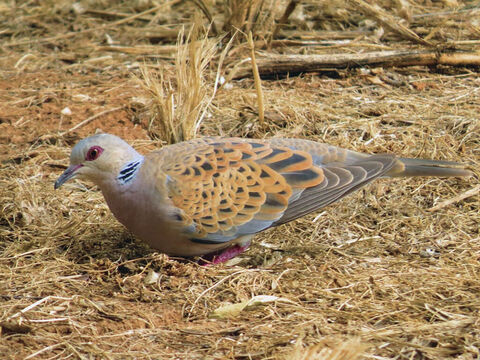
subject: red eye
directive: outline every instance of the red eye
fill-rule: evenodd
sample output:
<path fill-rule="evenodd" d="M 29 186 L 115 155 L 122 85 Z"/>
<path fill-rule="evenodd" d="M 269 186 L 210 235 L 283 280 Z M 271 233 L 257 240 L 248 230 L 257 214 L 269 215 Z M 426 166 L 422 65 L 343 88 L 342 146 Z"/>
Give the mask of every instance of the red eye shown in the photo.
<path fill-rule="evenodd" d="M 98 158 L 103 151 L 103 150 L 104 149 L 99 146 L 92 146 L 88 151 L 85 158 L 88 161 L 92 161 Z"/>

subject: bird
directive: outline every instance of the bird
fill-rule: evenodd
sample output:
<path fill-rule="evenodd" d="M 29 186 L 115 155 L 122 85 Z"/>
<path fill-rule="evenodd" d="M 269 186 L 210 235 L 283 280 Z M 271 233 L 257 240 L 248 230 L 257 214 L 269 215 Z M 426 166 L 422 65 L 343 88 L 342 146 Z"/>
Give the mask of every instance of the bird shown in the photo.
<path fill-rule="evenodd" d="M 67 181 L 75 178 L 89 180 L 99 187 L 114 217 L 132 233 L 158 251 L 171 256 L 186 257 L 210 257 L 209 264 L 223 263 L 246 250 L 255 234 L 296 219 L 333 203 L 379 178 L 420 176 L 461 177 L 472 175 L 461 164 L 449 161 L 403 158 L 390 154 L 367 154 L 305 139 L 286 138 L 257 139 L 229 137 L 202 137 L 162 147 L 145 155 L 139 153 L 123 139 L 109 133 L 101 133 L 80 140 L 72 149 L 69 166 L 55 182 L 54 188 L 58 189 Z"/>

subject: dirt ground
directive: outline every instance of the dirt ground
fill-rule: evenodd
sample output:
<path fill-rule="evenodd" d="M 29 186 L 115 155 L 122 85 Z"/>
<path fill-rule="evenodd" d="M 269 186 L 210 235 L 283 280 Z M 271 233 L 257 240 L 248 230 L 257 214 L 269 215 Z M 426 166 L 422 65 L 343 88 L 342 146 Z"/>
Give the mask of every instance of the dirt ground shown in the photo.
<path fill-rule="evenodd" d="M 155 100 L 139 83 L 141 67 L 147 65 L 175 79 L 175 53 L 163 52 L 162 47 L 175 45 L 176 36 L 165 35 L 165 28 L 178 32 L 179 24 L 191 24 L 195 11 L 201 13 L 193 2 L 181 2 L 121 24 L 118 20 L 159 5 L 155 1 L 8 2 L 0 6 L 0 327 L 0 353 L 4 359 L 119 359 L 132 358 L 173 359 L 478 359 L 480 355 L 480 220 L 478 191 L 459 197 L 478 186 L 480 154 L 479 96 L 480 78 L 476 66 L 333 69 L 291 76 L 285 74 L 262 81 L 266 113 L 265 126 L 258 125 L 257 98 L 252 77 L 233 80 L 217 91 L 198 134 L 256 137 L 301 137 L 370 153 L 395 153 L 401 156 L 459 161 L 475 173 L 471 178 L 382 179 L 318 213 L 257 235 L 250 249 L 231 263 L 209 267 L 156 253 L 127 232 L 112 216 L 100 193 L 90 183 L 74 182 L 54 192 L 53 183 L 67 165 L 71 147 L 80 139 L 98 131 L 117 134 L 145 153 L 164 144 L 156 129 L 158 119 L 151 106 Z M 380 38 L 378 24 L 355 13 L 350 2 L 308 2 L 302 3 L 303 18 L 297 14 L 278 38 L 321 39 L 328 33 L 352 34 L 348 44 L 341 41 L 313 46 L 258 50 L 260 58 L 265 52 L 322 54 L 418 47 L 388 31 Z M 473 1 L 407 2 L 412 13 L 411 28 L 439 44 L 454 40 L 466 51 L 478 50 L 480 36 L 479 12 L 470 13 Z M 234 55 L 227 57 L 226 70 L 250 55 L 243 39 L 233 45 Z M 144 46 L 158 47 L 158 53 L 107 50 L 112 44 L 131 47 Z M 218 56 L 205 74 L 207 94 L 212 94 Z M 226 15 L 221 2 L 210 1 L 214 17 L 219 24 Z M 401 16 L 399 9 L 388 1 L 377 2 L 395 16 Z M 239 303 L 236 309 L 219 314 L 214 311 Z M 281 2 L 274 17 L 278 19 L 288 2 Z"/>

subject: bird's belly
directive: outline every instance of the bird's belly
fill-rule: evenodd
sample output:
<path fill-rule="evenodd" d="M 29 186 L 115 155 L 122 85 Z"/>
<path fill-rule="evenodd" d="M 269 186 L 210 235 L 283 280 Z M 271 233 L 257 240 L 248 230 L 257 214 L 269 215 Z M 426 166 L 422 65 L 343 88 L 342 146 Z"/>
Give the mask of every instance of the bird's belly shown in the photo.
<path fill-rule="evenodd" d="M 136 236 L 153 248 L 163 253 L 174 256 L 181 256 L 185 257 L 203 255 L 228 247 L 231 243 L 209 244 L 204 244 L 193 242 L 180 230 L 182 230 L 178 223 L 169 219 L 167 215 L 167 209 L 157 204 L 161 204 L 162 200 L 156 201 L 150 197 L 143 197 L 141 193 L 137 193 L 133 196 L 131 192 L 124 192 L 119 196 L 118 192 L 113 196 L 106 192 L 103 192 L 104 197 L 110 209 L 118 221 Z M 136 201 L 131 201 L 133 197 Z"/>

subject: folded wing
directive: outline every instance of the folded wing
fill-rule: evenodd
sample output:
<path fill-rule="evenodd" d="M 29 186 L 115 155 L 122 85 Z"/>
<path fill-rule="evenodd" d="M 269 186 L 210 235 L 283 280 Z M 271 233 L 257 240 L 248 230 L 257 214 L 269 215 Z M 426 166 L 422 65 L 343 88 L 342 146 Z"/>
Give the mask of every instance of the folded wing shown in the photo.
<path fill-rule="evenodd" d="M 390 170 L 395 162 L 394 156 L 369 156 L 305 140 L 287 139 L 265 141 L 259 140 L 231 138 L 203 138 L 169 147 L 151 156 L 158 156 L 166 181 L 158 186 L 164 188 L 171 203 L 174 220 L 180 222 L 184 231 L 192 241 L 207 244 L 224 243 L 245 235 L 252 234 L 292 220 L 330 204 Z"/>

